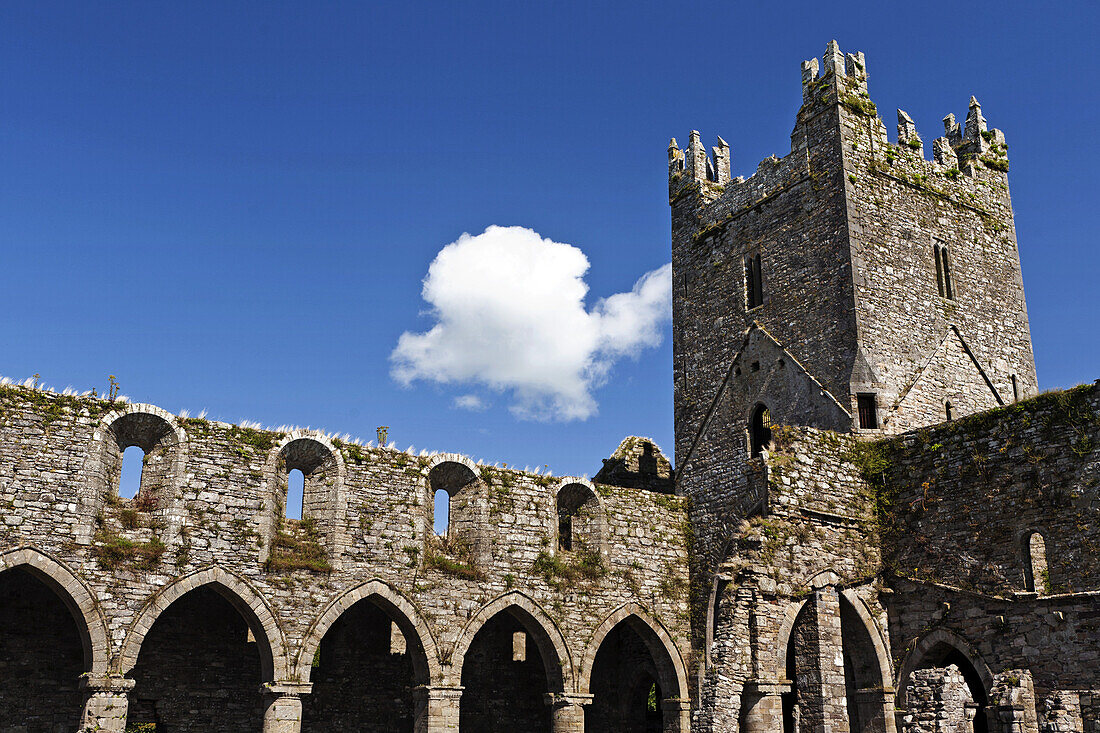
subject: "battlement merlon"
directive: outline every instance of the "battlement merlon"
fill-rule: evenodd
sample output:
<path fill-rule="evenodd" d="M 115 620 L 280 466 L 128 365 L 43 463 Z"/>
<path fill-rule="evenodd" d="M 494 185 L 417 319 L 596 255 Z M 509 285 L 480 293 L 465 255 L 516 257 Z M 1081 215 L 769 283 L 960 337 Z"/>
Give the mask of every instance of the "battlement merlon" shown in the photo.
<path fill-rule="evenodd" d="M 867 93 L 867 76 L 865 58 L 863 52 L 843 54 L 840 50 L 837 41 L 832 40 L 827 45 L 823 60 L 825 64 L 820 68 L 817 57 L 802 62 L 802 83 L 804 104 L 812 104 L 820 88 L 823 84 L 842 93 Z M 839 89 L 839 83 L 842 78 L 845 82 L 845 89 Z"/>
<path fill-rule="evenodd" d="M 730 182 L 730 151 L 728 143 L 718 135 L 718 145 L 712 147 L 710 156 L 701 141 L 700 133 L 694 129 L 690 134 L 687 149 L 680 150 L 676 137 L 671 139 L 668 147 L 670 196 L 675 195 L 685 184 L 691 185 L 709 182 L 719 187 L 723 186 Z"/>

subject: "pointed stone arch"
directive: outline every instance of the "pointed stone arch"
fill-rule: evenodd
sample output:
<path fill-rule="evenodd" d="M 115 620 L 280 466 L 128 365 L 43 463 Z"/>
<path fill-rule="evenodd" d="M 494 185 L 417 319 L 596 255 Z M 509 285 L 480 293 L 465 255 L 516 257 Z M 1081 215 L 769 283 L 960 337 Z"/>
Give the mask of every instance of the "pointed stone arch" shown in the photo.
<path fill-rule="evenodd" d="M 993 685 L 994 677 L 988 665 L 974 647 L 964 638 L 941 627 L 931 631 L 912 645 L 906 653 L 899 668 L 895 685 L 897 692 L 897 707 L 905 708 L 908 680 L 913 672 L 919 668 L 933 650 L 942 646 L 948 646 L 961 654 L 974 670 L 984 688 L 982 692 L 988 695 Z"/>
<path fill-rule="evenodd" d="M 38 550 L 28 547 L 20 547 L 0 553 L 0 573 L 15 568 L 24 568 L 50 588 L 66 606 L 76 621 L 84 649 L 84 659 L 87 672 L 97 675 L 106 674 L 109 666 L 110 647 L 106 621 L 93 594 L 75 574 L 64 565 Z"/>
<path fill-rule="evenodd" d="M 893 679 L 890 656 L 881 629 L 864 602 L 859 596 L 854 589 L 845 589 L 840 592 L 842 602 L 846 601 L 862 624 L 870 640 L 877 659 L 881 679 L 880 684 L 885 687 L 889 685 Z"/>
<path fill-rule="evenodd" d="M 668 698 L 690 699 L 686 666 L 679 648 L 672 639 L 666 628 L 642 606 L 636 602 L 628 602 L 617 609 L 604 619 L 592 635 L 578 670 L 578 693 L 589 694 L 593 664 L 600 647 L 609 633 L 622 622 L 628 622 L 647 645 L 661 676 L 660 683 Z"/>
<path fill-rule="evenodd" d="M 310 681 L 313 658 L 329 628 L 347 611 L 358 602 L 365 599 L 372 601 L 382 608 L 398 626 L 407 639 L 419 640 L 421 655 L 413 655 L 414 669 L 422 685 L 442 683 L 443 675 L 439 659 L 438 646 L 427 622 L 416 606 L 396 589 L 379 579 L 372 579 L 347 591 L 333 600 L 313 623 L 306 634 L 295 665 L 298 678 L 304 682 Z"/>
<path fill-rule="evenodd" d="M 212 566 L 184 576 L 162 589 L 147 601 L 127 631 L 116 665 L 116 671 L 124 675 L 129 673 L 137 662 L 142 643 L 157 619 L 172 603 L 190 591 L 208 585 L 230 603 L 244 619 L 255 637 L 261 651 L 261 671 L 265 682 L 289 679 L 289 667 L 286 641 L 274 615 L 264 598 L 243 579 L 217 566 Z"/>
<path fill-rule="evenodd" d="M 790 604 L 787 608 L 777 634 L 772 662 L 771 679 L 785 679 L 787 663 L 787 652 L 794 627 L 800 613 L 808 601 L 804 599 Z"/>
<path fill-rule="evenodd" d="M 575 677 L 574 664 L 563 635 L 555 623 L 536 601 L 518 591 L 512 591 L 499 597 L 482 607 L 461 630 L 455 642 L 450 662 L 450 671 L 454 684 L 460 683 L 465 657 L 478 631 L 491 619 L 501 612 L 509 612 L 518 619 L 532 635 L 540 653 L 545 669 L 550 692 L 567 692 L 575 689 Z"/>

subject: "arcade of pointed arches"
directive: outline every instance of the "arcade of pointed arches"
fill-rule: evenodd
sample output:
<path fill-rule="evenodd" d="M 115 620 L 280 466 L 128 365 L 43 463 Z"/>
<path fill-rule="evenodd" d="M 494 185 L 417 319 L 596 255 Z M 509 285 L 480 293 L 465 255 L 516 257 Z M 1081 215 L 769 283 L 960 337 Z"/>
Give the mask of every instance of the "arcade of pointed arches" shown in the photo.
<path fill-rule="evenodd" d="M 531 730 L 552 730 L 547 695 L 578 695 L 596 722 L 584 725 L 588 732 L 614 721 L 617 731 L 686 731 L 680 701 L 688 699 L 687 672 L 681 652 L 664 625 L 638 603 L 626 603 L 607 616 L 575 654 L 557 625 L 533 598 L 514 590 L 483 605 L 447 645 L 411 600 L 383 580 L 370 579 L 332 599 L 313 621 L 300 645 L 290 645 L 274 612 L 258 590 L 245 579 L 215 565 L 174 580 L 148 600 L 122 634 L 117 652 L 112 658 L 109 628 L 92 591 L 61 563 L 32 548 L 20 548 L 0 554 L 0 582 L 18 581 L 53 599 L 62 617 L 71 616 L 73 631 L 69 649 L 54 653 L 45 637 L 39 649 L 75 660 L 67 673 L 134 677 L 129 707 L 132 722 L 160 726 L 185 710 L 191 684 L 208 684 L 227 691 L 240 725 L 262 725 L 264 711 L 258 685 L 293 681 L 304 692 L 312 683 L 313 693 L 303 695 L 303 731 L 324 730 L 333 725 L 380 725 L 379 730 L 413 731 L 426 710 L 418 688 L 466 688 L 461 697 L 463 728 L 485 730 L 486 705 L 505 692 L 516 711 L 530 713 Z M 340 703 L 349 689 L 369 690 L 361 683 L 366 672 L 378 694 L 353 706 Z M 506 664 L 515 683 L 538 683 L 537 689 L 509 689 L 495 668 Z M 70 696 L 56 700 L 61 707 L 73 705 L 77 680 L 60 680 L 54 686 L 67 689 Z M 7 596 L 0 596 L 0 636 L 12 619 Z M 19 695 L 18 684 L 7 678 L 0 688 L 0 701 Z M 214 653 L 232 658 L 224 670 L 209 656 Z M 176 666 L 181 656 L 195 656 L 194 668 Z M 180 648 L 192 637 L 210 649 Z M 340 647 L 350 642 L 362 643 L 351 656 Z M 231 672 L 242 679 L 216 679 Z"/>

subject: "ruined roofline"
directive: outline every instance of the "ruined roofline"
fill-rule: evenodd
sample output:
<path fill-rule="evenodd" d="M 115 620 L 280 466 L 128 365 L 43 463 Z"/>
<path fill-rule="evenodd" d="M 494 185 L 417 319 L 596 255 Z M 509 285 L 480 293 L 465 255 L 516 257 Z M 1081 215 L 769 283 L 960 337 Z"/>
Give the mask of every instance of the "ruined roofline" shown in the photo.
<path fill-rule="evenodd" d="M 526 475 L 535 479 L 559 481 L 569 477 L 555 477 L 552 471 L 536 467 L 533 471 L 529 468 L 522 470 L 500 462 L 489 463 L 463 454 L 441 451 L 416 450 L 412 444 L 405 450 L 398 449 L 395 442 L 380 446 L 373 441 L 364 442 L 358 437 L 306 427 L 284 425 L 277 427 L 263 427 L 258 423 L 245 420 L 237 423 L 208 419 L 204 411 L 198 416 L 192 416 L 185 409 L 177 415 L 151 404 L 133 402 L 124 394 L 111 399 L 99 396 L 90 391 L 78 392 L 70 388 L 59 392 L 44 385 L 36 385 L 33 379 L 16 382 L 4 377 L 0 382 L 0 398 L 8 391 L 17 394 L 42 407 L 47 414 L 56 416 L 59 411 L 80 406 L 96 417 L 105 418 L 115 413 L 145 411 L 170 417 L 182 425 L 207 424 L 258 436 L 262 435 L 276 442 L 288 436 L 307 436 L 331 442 L 337 448 L 349 447 L 390 455 L 429 460 L 442 456 L 461 460 L 477 467 Z M 7 414 L 0 404 L 0 427 Z"/>
<path fill-rule="evenodd" d="M 1030 397 L 959 417 L 951 420 L 915 428 L 894 435 L 877 438 L 875 442 L 889 443 L 909 441 L 930 433 L 954 433 L 969 429 L 981 429 L 993 423 L 1000 423 L 1012 420 L 1014 415 L 1023 412 L 1032 412 L 1048 408 L 1054 402 L 1061 399 L 1073 399 L 1077 397 L 1096 400 L 1100 404 L 1100 378 L 1091 383 L 1084 383 L 1068 388 L 1047 390 Z M 1100 405 L 1094 418 L 1100 425 Z"/>
<path fill-rule="evenodd" d="M 810 172 L 805 140 L 799 128 L 826 105 L 839 105 L 854 114 L 872 118 L 874 126 L 879 129 L 884 150 L 883 166 L 888 173 L 896 160 L 903 160 L 913 171 L 899 171 L 903 179 L 951 197 L 954 189 L 959 188 L 960 203 L 967 203 L 985 187 L 966 180 L 1008 172 L 1007 146 L 1003 131 L 989 128 L 976 97 L 971 97 L 966 122 L 960 126 L 953 113 L 944 117 L 945 135 L 932 141 L 932 160 L 924 159 L 924 143 L 911 116 L 899 108 L 896 143 L 886 139 L 885 126 L 868 94 L 866 66 L 863 53 L 841 54 L 834 40 L 826 48 L 824 71 L 816 58 L 802 63 L 803 104 L 797 118 L 790 152 L 781 158 L 773 155 L 760 161 L 754 173 L 747 178 L 732 175 L 730 146 L 721 136 L 709 155 L 697 130 L 691 130 L 686 148 L 681 149 L 675 137 L 670 140 L 668 151 L 670 205 L 693 193 L 699 193 L 707 204 L 723 199 L 723 210 L 734 212 L 757 204 L 774 193 L 809 177 Z M 935 186 L 922 179 L 934 176 Z"/>
<path fill-rule="evenodd" d="M 0 400 L 8 389 L 41 406 L 43 398 L 53 402 L 43 410 L 53 416 L 57 411 L 81 405 L 93 416 L 103 420 L 131 412 L 146 412 L 158 415 L 183 426 L 207 424 L 243 433 L 251 439 L 274 445 L 291 438 L 306 437 L 317 439 L 341 451 L 364 451 L 388 455 L 396 461 L 414 459 L 421 463 L 432 463 L 442 459 L 466 463 L 473 469 L 527 476 L 533 480 L 565 486 L 571 483 L 601 483 L 595 479 L 602 469 L 591 477 L 587 474 L 555 476 L 552 470 L 540 467 L 520 469 L 501 462 L 490 463 L 464 454 L 442 451 L 416 450 L 413 444 L 401 451 L 394 442 L 376 446 L 374 441 L 364 442 L 358 437 L 305 427 L 285 425 L 273 428 L 246 420 L 236 423 L 207 419 L 204 412 L 192 417 L 185 409 L 177 415 L 151 404 L 133 402 L 124 394 L 110 399 L 101 397 L 90 391 L 78 392 L 70 388 L 58 392 L 32 379 L 16 382 L 8 378 L 0 378 Z M 632 440 L 650 442 L 661 457 L 667 456 L 655 441 L 647 437 L 629 436 L 620 442 L 611 458 L 617 457 Z M 4 407 L 0 402 L 0 427 L 6 415 Z"/>
<path fill-rule="evenodd" d="M 758 331 L 762 333 L 775 344 L 812 383 L 820 389 L 822 394 L 834 402 L 844 415 L 851 419 L 852 414 L 802 363 L 788 348 L 759 323 L 755 321 L 743 332 L 740 346 L 732 358 L 720 384 L 714 395 L 686 454 L 675 469 L 674 480 L 678 483 L 684 469 L 688 464 L 702 438 L 707 432 L 716 412 L 722 396 L 725 392 L 753 332 Z"/>

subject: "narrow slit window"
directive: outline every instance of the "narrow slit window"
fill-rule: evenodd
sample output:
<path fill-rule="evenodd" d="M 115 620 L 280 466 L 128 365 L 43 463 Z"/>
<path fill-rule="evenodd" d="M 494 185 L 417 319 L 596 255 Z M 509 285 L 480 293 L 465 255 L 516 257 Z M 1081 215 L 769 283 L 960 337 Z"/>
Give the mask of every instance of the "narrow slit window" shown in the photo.
<path fill-rule="evenodd" d="M 945 411 L 946 421 L 951 422 L 953 419 L 953 410 L 952 403 L 948 400 L 945 404 Z"/>
<path fill-rule="evenodd" d="M 119 497 L 123 499 L 133 499 L 140 491 L 142 475 L 144 464 L 145 453 L 139 446 L 129 446 L 123 453 L 118 493 Z"/>
<path fill-rule="evenodd" d="M 292 469 L 288 474 L 288 484 L 286 504 L 286 518 L 299 520 L 302 519 L 304 495 L 305 481 L 304 473 L 299 469 Z"/>
<path fill-rule="evenodd" d="M 1027 590 L 1041 594 L 1049 594 L 1052 590 L 1047 561 L 1044 537 L 1038 532 L 1033 532 L 1028 536 L 1025 548 L 1028 560 Z"/>
<path fill-rule="evenodd" d="M 1011 382 L 1013 397 L 1013 401 L 1015 402 L 1019 400 L 1019 394 L 1017 376 L 1016 374 L 1011 374 Z"/>
<path fill-rule="evenodd" d="M 746 256 L 744 259 L 745 273 L 745 287 L 747 308 L 750 309 L 763 305 L 762 288 L 761 265 L 761 258 L 760 254 Z"/>
<path fill-rule="evenodd" d="M 943 270 L 944 297 L 948 299 L 954 299 L 954 293 L 952 279 L 952 271 L 948 249 L 944 246 L 941 250 L 941 255 Z"/>
<path fill-rule="evenodd" d="M 857 409 L 859 420 L 859 425 L 861 429 L 878 429 L 878 424 L 876 395 L 872 393 L 857 394 Z"/>
<path fill-rule="evenodd" d="M 934 249 L 938 293 L 942 297 L 949 299 L 954 299 L 954 292 L 952 280 L 952 269 L 948 249 L 946 246 L 935 244 Z"/>
<path fill-rule="evenodd" d="M 940 245 L 934 245 L 934 251 L 936 274 L 936 278 L 938 293 L 942 298 L 945 294 L 943 263 L 941 249 Z"/>
<path fill-rule="evenodd" d="M 448 535 L 450 515 L 450 495 L 446 490 L 440 489 L 435 492 L 433 510 L 433 527 L 434 531 L 437 536 L 445 537 Z"/>

